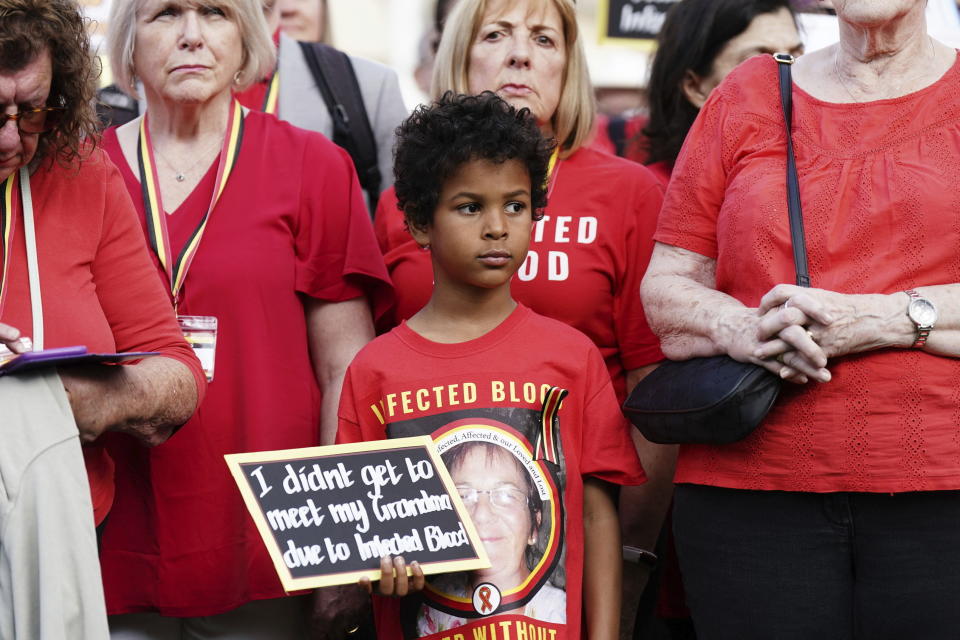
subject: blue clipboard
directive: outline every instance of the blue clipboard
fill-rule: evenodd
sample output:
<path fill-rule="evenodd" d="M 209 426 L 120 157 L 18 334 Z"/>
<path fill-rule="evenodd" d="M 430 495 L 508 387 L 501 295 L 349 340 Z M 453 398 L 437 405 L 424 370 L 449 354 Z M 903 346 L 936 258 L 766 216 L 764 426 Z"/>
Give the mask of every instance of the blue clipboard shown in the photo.
<path fill-rule="evenodd" d="M 127 361 L 158 355 L 160 352 L 126 352 L 110 354 L 96 353 L 90 353 L 84 345 L 67 347 L 28 352 L 14 356 L 0 366 L 0 377 L 33 371 L 44 368 L 88 364 L 115 364 Z"/>

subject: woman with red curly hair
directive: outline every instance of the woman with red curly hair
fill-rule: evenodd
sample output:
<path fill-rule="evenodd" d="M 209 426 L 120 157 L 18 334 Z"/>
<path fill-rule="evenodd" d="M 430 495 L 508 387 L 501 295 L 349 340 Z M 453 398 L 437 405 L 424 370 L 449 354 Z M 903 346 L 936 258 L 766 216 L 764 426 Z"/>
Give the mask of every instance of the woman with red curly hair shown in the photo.
<path fill-rule="evenodd" d="M 85 345 L 91 352 L 154 351 L 160 355 L 125 366 L 89 365 L 0 378 L 0 439 L 0 638 L 105 638 L 107 632 L 93 523 L 102 523 L 113 501 L 113 463 L 96 439 L 106 430 L 125 432 L 148 445 L 160 443 L 191 416 L 206 386 L 199 362 L 185 342 L 151 264 L 129 196 L 117 170 L 96 146 L 96 118 L 92 107 L 96 75 L 82 13 L 74 0 L 0 0 L 0 315 L 0 359 L 32 349 Z"/>

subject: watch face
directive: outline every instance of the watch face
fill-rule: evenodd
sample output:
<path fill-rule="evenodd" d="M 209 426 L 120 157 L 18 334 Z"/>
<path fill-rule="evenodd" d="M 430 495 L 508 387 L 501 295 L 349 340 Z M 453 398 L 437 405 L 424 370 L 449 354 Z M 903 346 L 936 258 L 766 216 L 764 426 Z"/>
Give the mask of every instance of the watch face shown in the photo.
<path fill-rule="evenodd" d="M 928 300 L 924 298 L 917 298 L 912 300 L 908 308 L 908 314 L 912 321 L 920 327 L 930 327 L 937 321 L 937 311 L 934 305 Z"/>

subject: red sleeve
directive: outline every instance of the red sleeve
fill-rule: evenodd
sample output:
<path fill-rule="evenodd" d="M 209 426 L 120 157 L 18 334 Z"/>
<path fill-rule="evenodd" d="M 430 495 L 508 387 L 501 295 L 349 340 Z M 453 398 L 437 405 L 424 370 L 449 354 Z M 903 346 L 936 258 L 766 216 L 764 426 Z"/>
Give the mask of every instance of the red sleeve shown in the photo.
<path fill-rule="evenodd" d="M 638 193 L 628 213 L 630 218 L 626 227 L 626 268 L 624 277 L 615 294 L 614 305 L 614 322 L 623 368 L 627 371 L 657 362 L 664 358 L 660 349 L 659 340 L 649 327 L 640 298 L 640 285 L 650 260 L 654 243 L 653 237 L 663 198 L 663 191 L 658 180 L 645 168 L 637 177 L 643 179 L 643 187 L 636 189 Z"/>
<path fill-rule="evenodd" d="M 316 136 L 305 147 L 302 165 L 311 175 L 305 175 L 302 182 L 300 218 L 295 241 L 296 289 L 301 293 L 324 301 L 339 302 L 364 296 L 369 300 L 375 318 L 381 317 L 393 302 L 393 289 L 374 236 L 372 227 L 352 162 L 346 152 Z"/>
<path fill-rule="evenodd" d="M 386 426 L 377 421 L 364 398 L 369 398 L 375 387 L 371 380 L 372 376 L 362 362 L 367 358 L 372 346 L 376 348 L 376 340 L 363 348 L 346 371 L 340 398 L 338 413 L 338 428 L 335 443 L 340 444 L 382 440 L 387 438 Z"/>
<path fill-rule="evenodd" d="M 169 296 L 164 289 L 148 253 L 148 248 L 127 189 L 119 172 L 104 154 L 103 161 L 106 168 L 105 206 L 102 235 L 91 270 L 99 301 L 112 330 L 118 351 L 157 351 L 186 365 L 193 374 L 197 385 L 198 407 L 206 389 L 206 379 L 198 359 L 183 337 L 172 309 Z"/>
<path fill-rule="evenodd" d="M 377 325 L 377 333 L 385 333 L 402 321 L 408 319 L 423 307 L 429 299 L 433 290 L 432 263 L 429 255 L 421 250 L 407 230 L 403 213 L 398 209 L 394 187 L 389 187 L 382 195 L 379 201 L 374 224 L 378 242 L 383 255 L 383 259 L 396 289 L 396 303 L 389 313 L 385 314 Z"/>
<path fill-rule="evenodd" d="M 728 121 L 728 102 L 721 87 L 712 92 L 690 130 L 674 167 L 654 238 L 660 242 L 692 251 L 713 259 L 717 259 L 718 249 L 716 234 L 718 213 L 725 197 L 728 169 L 724 156 L 724 148 L 736 142 Z"/>
<path fill-rule="evenodd" d="M 623 485 L 642 484 L 646 479 L 629 432 L 630 427 L 620 409 L 605 363 L 597 350 L 592 347 L 588 358 L 585 382 L 587 391 L 583 414 L 581 464 L 580 473 L 584 476 L 593 476 L 612 483 Z"/>

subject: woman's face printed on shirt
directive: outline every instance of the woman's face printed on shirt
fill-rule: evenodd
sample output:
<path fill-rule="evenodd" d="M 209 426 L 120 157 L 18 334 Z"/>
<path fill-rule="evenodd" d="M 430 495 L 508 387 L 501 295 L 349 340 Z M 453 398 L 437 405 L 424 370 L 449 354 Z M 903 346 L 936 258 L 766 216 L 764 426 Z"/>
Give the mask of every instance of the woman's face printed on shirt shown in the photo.
<path fill-rule="evenodd" d="M 492 568 L 474 572 L 479 581 L 495 583 L 501 590 L 511 589 L 521 583 L 529 574 L 525 553 L 528 546 L 536 542 L 535 528 L 539 523 L 533 522 L 529 506 L 530 480 L 524 477 L 526 473 L 510 453 L 495 445 L 463 444 L 471 447 L 450 471 L 452 479 L 465 503 L 491 561 Z"/>

